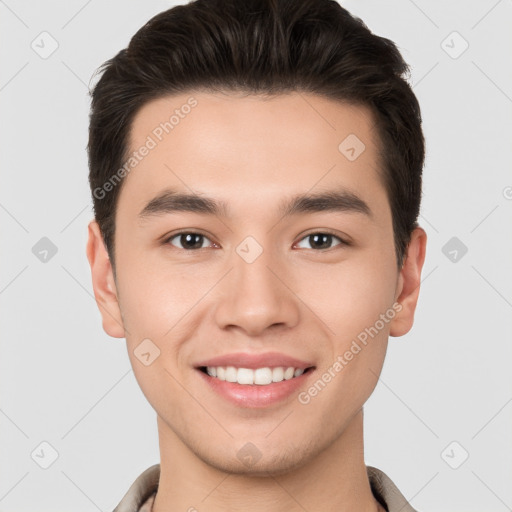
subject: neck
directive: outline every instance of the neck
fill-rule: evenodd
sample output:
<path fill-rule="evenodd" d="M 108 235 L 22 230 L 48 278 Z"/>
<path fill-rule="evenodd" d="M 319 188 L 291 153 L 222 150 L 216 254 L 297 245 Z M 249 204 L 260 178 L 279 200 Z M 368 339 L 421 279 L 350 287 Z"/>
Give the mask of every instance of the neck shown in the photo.
<path fill-rule="evenodd" d="M 158 416 L 161 463 L 159 485 L 152 512 L 192 511 L 206 509 L 210 512 L 222 512 L 238 510 L 249 512 L 264 510 L 268 512 L 302 512 L 306 510 L 321 510 L 325 512 L 347 512 L 355 510 L 362 512 L 380 512 L 384 510 L 375 499 L 371 491 L 363 455 L 363 413 L 361 409 L 352 419 L 338 439 L 332 445 L 302 466 L 283 474 L 260 476 L 226 473 L 210 465 L 196 456 Z"/>

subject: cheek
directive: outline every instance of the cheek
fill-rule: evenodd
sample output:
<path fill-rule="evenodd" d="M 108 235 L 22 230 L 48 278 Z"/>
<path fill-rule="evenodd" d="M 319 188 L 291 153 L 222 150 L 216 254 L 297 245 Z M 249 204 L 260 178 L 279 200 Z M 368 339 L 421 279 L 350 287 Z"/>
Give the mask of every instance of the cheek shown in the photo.
<path fill-rule="evenodd" d="M 127 332 L 126 335 L 127 349 L 133 371 L 140 388 L 150 404 L 156 411 L 173 410 L 180 410 L 183 406 L 180 400 L 184 392 L 174 378 L 181 380 L 177 370 L 180 366 L 180 360 L 186 355 L 187 347 L 180 340 L 186 339 L 184 332 L 190 328 L 187 314 L 196 302 L 200 290 L 186 285 L 189 279 L 181 274 L 146 264 L 142 265 L 135 261 L 126 259 L 119 267 L 119 279 L 120 307 Z"/>
<path fill-rule="evenodd" d="M 361 258 L 357 264 L 340 265 L 335 272 L 330 272 L 330 279 L 321 279 L 316 275 L 316 283 L 322 283 L 323 293 L 309 294 L 309 304 L 322 320 L 321 324 L 326 330 L 328 347 L 318 374 L 319 384 L 313 384 L 313 389 L 305 390 L 306 398 L 317 395 L 311 410 L 317 410 L 327 421 L 331 421 L 332 415 L 339 414 L 340 406 L 349 416 L 361 407 L 371 394 L 378 380 L 386 354 L 390 322 L 396 314 L 393 304 L 396 270 L 393 266 L 378 261 L 374 258 L 369 258 L 367 263 Z M 325 392 L 322 390 L 325 383 Z"/>
<path fill-rule="evenodd" d="M 199 280 L 192 274 L 172 265 L 163 265 L 157 261 L 151 261 L 135 252 L 120 259 L 118 264 L 119 298 L 120 306 L 125 324 L 131 338 L 150 337 L 161 338 L 183 317 L 200 295 L 202 288 Z"/>
<path fill-rule="evenodd" d="M 376 257 L 361 255 L 361 257 L 354 258 L 332 266 L 328 269 L 315 269 L 311 267 L 306 280 L 302 282 L 298 295 L 305 301 L 324 323 L 330 336 L 338 340 L 342 345 L 356 336 L 364 329 L 375 324 L 379 317 L 392 307 L 395 291 L 397 272 L 393 265 L 393 261 L 380 260 Z"/>

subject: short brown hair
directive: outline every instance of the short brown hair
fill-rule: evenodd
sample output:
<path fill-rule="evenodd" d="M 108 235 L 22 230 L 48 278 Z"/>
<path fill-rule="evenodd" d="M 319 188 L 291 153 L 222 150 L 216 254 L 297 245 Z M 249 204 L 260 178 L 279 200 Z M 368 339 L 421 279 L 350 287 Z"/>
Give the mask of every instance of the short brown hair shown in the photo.
<path fill-rule="evenodd" d="M 111 260 L 114 265 L 115 209 L 123 181 L 98 198 L 97 192 L 123 165 L 127 158 L 130 128 L 136 113 L 149 101 L 165 96 L 194 90 L 231 91 L 273 95 L 295 91 L 313 93 L 332 99 L 368 106 L 374 114 L 380 141 L 381 170 L 391 208 L 397 263 L 401 266 L 412 230 L 416 227 L 420 206 L 425 147 L 418 101 L 406 79 L 410 70 L 394 43 L 388 39 L 372 34 L 366 25 L 333 0 L 196 0 L 184 5 L 176 6 L 155 16 L 137 31 L 126 48 L 100 66 L 96 73 L 103 73 L 91 92 L 92 100 L 88 141 L 89 177 L 95 215 Z"/>

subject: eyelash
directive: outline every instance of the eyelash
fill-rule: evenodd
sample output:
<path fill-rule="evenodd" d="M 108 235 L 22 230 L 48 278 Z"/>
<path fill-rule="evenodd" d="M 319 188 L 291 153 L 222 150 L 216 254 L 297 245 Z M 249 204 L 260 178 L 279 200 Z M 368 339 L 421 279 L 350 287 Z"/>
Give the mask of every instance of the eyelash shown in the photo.
<path fill-rule="evenodd" d="M 333 232 L 329 230 L 324 230 L 322 231 L 315 231 L 308 233 L 299 240 L 299 244 L 303 240 L 313 235 L 320 234 L 325 235 L 329 235 L 333 237 L 338 239 L 340 243 L 334 246 L 327 249 L 309 249 L 315 252 L 324 252 L 329 251 L 338 246 L 349 246 L 352 244 L 338 235 Z M 173 245 L 169 242 L 178 236 L 189 234 L 202 236 L 204 238 L 209 240 L 209 237 L 202 233 L 193 231 L 182 231 L 172 235 L 164 240 L 164 245 Z M 183 249 L 173 246 L 173 248 L 179 249 L 183 250 L 187 252 L 193 252 L 198 251 L 206 248 L 202 247 L 198 249 Z"/>

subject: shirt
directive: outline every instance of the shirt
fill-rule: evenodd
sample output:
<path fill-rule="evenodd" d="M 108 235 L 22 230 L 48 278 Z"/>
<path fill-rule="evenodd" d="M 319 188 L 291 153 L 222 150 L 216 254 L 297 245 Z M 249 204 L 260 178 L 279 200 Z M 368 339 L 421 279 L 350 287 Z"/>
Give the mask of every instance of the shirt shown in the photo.
<path fill-rule="evenodd" d="M 155 464 L 144 471 L 137 477 L 113 512 L 151 512 L 158 487 L 160 472 L 160 464 Z M 377 501 L 389 512 L 417 512 L 411 506 L 392 481 L 383 471 L 371 466 L 366 466 L 372 492 Z"/>

